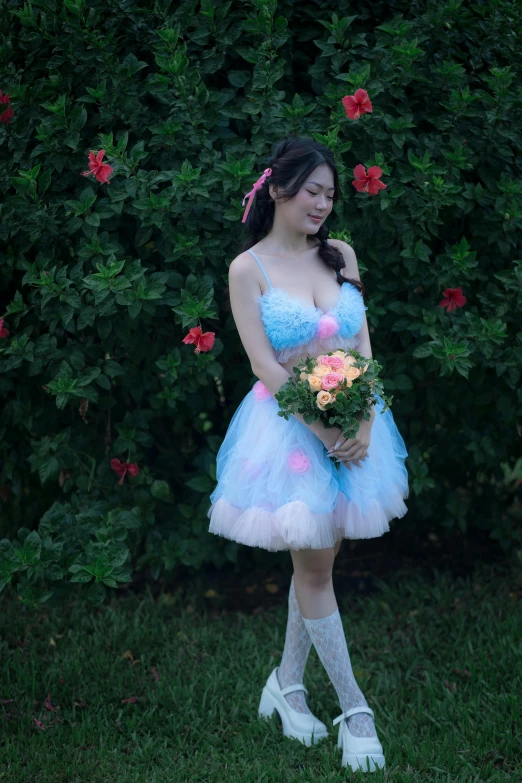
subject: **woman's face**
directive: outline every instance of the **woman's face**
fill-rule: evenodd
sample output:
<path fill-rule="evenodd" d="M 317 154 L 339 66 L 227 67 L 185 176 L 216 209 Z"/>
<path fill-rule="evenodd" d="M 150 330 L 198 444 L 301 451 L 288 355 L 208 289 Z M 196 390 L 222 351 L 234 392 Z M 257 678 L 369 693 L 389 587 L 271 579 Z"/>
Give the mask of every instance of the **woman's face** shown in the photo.
<path fill-rule="evenodd" d="M 286 202 L 280 203 L 276 202 L 276 213 L 294 230 L 308 234 L 315 234 L 333 209 L 334 181 L 332 172 L 328 164 L 321 164 L 314 169 L 295 196 Z M 274 196 L 273 186 L 270 186 L 270 194 Z M 319 216 L 320 220 L 315 220 L 310 216 Z"/>

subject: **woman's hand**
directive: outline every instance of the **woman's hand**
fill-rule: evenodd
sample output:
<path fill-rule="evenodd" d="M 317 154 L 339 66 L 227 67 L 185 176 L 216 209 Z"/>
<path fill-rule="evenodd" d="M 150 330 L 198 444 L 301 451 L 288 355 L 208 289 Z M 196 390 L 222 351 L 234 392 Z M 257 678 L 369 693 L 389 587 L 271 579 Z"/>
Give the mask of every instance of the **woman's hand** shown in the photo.
<path fill-rule="evenodd" d="M 321 427 L 322 432 L 317 433 L 319 437 L 326 449 L 328 451 L 332 449 L 339 440 L 340 443 L 343 439 L 342 430 L 339 426 L 335 426 L 330 428 L 326 428 L 322 425 Z"/>
<path fill-rule="evenodd" d="M 328 452 L 329 456 L 339 459 L 350 471 L 352 468 L 351 463 L 359 467 L 361 466 L 361 460 L 366 459 L 371 437 L 371 429 L 375 413 L 374 412 L 370 420 L 361 420 L 358 431 L 353 439 L 345 438 L 341 435 L 339 439 L 341 442 L 337 449 L 333 448 Z"/>

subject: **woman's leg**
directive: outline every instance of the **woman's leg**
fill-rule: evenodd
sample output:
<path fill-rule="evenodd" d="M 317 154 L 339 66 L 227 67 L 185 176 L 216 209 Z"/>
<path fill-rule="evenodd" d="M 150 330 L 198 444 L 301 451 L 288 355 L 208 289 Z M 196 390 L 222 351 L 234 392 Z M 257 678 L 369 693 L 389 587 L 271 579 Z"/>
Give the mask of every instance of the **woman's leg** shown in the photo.
<path fill-rule="evenodd" d="M 288 614 L 284 649 L 280 665 L 277 671 L 277 678 L 281 688 L 303 682 L 305 668 L 312 645 L 312 641 L 301 615 L 300 609 L 295 592 L 294 576 L 292 576 L 288 599 Z M 311 714 L 311 712 L 306 702 L 304 691 L 298 691 L 286 695 L 285 698 L 292 708 L 299 712 Z M 335 555 L 339 551 L 341 544 L 340 540 L 335 547 Z"/>
<path fill-rule="evenodd" d="M 282 658 L 276 673 L 280 688 L 303 682 L 304 671 L 311 647 L 312 641 L 302 618 L 295 593 L 294 579 L 292 575 L 288 598 L 288 614 L 285 640 Z M 298 712 L 309 714 L 311 713 L 305 699 L 305 694 L 302 690 L 288 694 L 284 697 L 291 707 Z"/>
<path fill-rule="evenodd" d="M 320 659 L 334 685 L 343 712 L 356 706 L 367 706 L 367 702 L 356 682 L 352 668 L 343 627 L 333 588 L 332 571 L 336 551 L 334 547 L 330 549 L 314 550 L 291 550 L 294 569 L 295 591 L 303 620 Z M 371 715 L 362 713 L 351 716 L 347 720 L 348 727 L 353 736 L 363 737 L 377 736 Z"/>

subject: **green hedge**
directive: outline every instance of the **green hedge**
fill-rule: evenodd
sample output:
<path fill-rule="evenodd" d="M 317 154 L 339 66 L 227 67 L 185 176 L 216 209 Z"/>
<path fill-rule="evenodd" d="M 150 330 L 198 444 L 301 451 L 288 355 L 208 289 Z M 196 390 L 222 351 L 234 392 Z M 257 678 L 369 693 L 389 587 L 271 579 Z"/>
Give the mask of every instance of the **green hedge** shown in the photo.
<path fill-rule="evenodd" d="M 123 3 L 42 0 L 22 7 L 0 0 L 1 109 L 0 134 L 0 285 L 1 291 L 0 394 L 4 404 L 0 419 L 0 588 L 11 583 L 28 605 L 83 582 L 94 603 L 143 568 L 153 578 L 169 575 L 181 565 L 196 568 L 260 555 L 208 533 L 208 496 L 215 484 L 215 457 L 231 416 L 254 380 L 224 300 L 228 265 L 245 239 L 241 203 L 277 141 L 286 135 L 306 135 L 329 145 L 337 159 L 344 197 L 328 220 L 331 234 L 353 245 L 369 295 L 367 312 L 374 354 L 383 365 L 394 414 L 408 447 L 411 490 L 408 515 L 397 524 L 487 531 L 507 549 L 521 544 L 521 226 L 521 16 L 516 2 L 337 3 L 335 14 L 314 2 L 231 2 Z M 357 164 L 381 166 L 386 189 L 375 196 L 357 192 L 351 184 Z M 341 98 L 367 89 L 374 112 L 349 120 Z M 196 325 L 217 335 L 211 351 L 197 353 L 182 338 Z M 87 175 L 89 152 L 112 168 L 107 185 Z M 445 290 L 460 288 L 466 302 L 452 311 L 439 306 Z"/>

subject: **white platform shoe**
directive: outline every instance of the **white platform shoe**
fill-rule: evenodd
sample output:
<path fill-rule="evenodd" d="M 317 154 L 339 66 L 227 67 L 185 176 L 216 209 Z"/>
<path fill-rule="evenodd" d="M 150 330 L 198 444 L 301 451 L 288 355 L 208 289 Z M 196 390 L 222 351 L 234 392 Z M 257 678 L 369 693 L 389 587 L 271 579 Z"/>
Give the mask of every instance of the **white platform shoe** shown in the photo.
<path fill-rule="evenodd" d="M 280 688 L 277 678 L 277 671 L 279 667 L 276 667 L 270 675 L 263 689 L 259 705 L 258 714 L 260 718 L 270 718 L 276 710 L 282 721 L 283 732 L 285 736 L 297 739 L 309 746 L 328 736 L 327 726 L 311 713 L 301 713 L 293 709 L 284 697 L 289 693 L 301 690 L 308 694 L 307 688 L 301 683 Z"/>
<path fill-rule="evenodd" d="M 385 759 L 382 746 L 377 737 L 354 737 L 350 732 L 345 719 L 357 713 L 367 713 L 374 717 L 374 713 L 369 707 L 359 706 L 346 711 L 332 721 L 334 726 L 339 723 L 338 747 L 342 749 L 342 766 L 350 766 L 353 772 L 359 770 L 372 772 L 379 768 L 385 768 Z"/>

